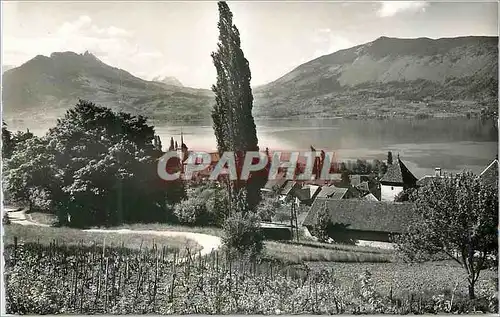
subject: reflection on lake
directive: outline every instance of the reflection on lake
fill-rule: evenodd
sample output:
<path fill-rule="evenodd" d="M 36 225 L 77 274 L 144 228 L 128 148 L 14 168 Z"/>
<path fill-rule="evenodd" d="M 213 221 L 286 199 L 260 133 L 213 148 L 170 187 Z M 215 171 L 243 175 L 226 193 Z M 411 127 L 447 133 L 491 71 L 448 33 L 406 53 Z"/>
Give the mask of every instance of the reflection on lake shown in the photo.
<path fill-rule="evenodd" d="M 439 167 L 448 172 L 457 172 L 465 168 L 479 174 L 498 153 L 498 133 L 493 120 L 455 118 L 445 119 L 411 120 L 362 120 L 326 119 L 257 121 L 257 128 L 260 149 L 267 147 L 276 150 L 290 150 L 308 151 L 311 145 L 318 149 L 334 152 L 339 159 L 386 159 L 387 151 L 392 151 L 395 157 L 399 152 L 402 159 L 417 177 L 433 173 L 434 167 Z M 162 126 L 156 125 L 155 130 L 162 140 L 164 146 L 168 146 L 171 135 L 178 140 L 182 128 L 184 140 L 190 150 L 216 150 L 216 142 L 211 126 Z"/>

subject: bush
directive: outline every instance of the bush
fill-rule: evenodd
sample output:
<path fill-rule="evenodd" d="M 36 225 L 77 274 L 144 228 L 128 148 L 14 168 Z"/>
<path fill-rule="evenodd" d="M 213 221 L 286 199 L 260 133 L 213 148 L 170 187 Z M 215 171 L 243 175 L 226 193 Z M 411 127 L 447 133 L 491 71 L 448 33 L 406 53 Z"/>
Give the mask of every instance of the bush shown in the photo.
<path fill-rule="evenodd" d="M 280 208 L 282 204 L 274 197 L 269 197 L 264 199 L 263 199 L 257 208 L 257 212 L 259 216 L 262 220 L 269 221 L 271 221 L 274 216 L 276 215 Z"/>
<path fill-rule="evenodd" d="M 229 250 L 233 250 L 240 254 L 248 254 L 253 257 L 257 256 L 263 250 L 263 235 L 259 226 L 260 220 L 258 216 L 254 213 L 249 212 L 245 213 L 237 211 L 227 218 L 224 224 L 224 235 L 222 239 L 224 244 Z"/>
<path fill-rule="evenodd" d="M 208 225 L 212 222 L 206 208 L 205 201 L 200 198 L 191 197 L 186 200 L 184 200 L 177 204 L 174 208 L 174 213 L 178 220 L 182 224 L 195 226 L 193 225 Z"/>
<path fill-rule="evenodd" d="M 224 235 L 222 239 L 225 246 L 231 251 L 235 251 L 239 254 L 246 254 L 255 257 L 262 251 L 263 245 L 263 235 L 260 228 L 260 218 L 258 214 L 254 213 L 249 210 L 246 198 L 246 193 L 243 189 L 233 201 L 231 208 L 231 215 L 226 220 L 224 224 Z"/>
<path fill-rule="evenodd" d="M 11 222 L 8 216 L 8 213 L 6 212 L 4 212 L 2 219 L 2 223 L 3 225 L 7 225 L 11 224 Z"/>
<path fill-rule="evenodd" d="M 318 220 L 311 233 L 314 236 L 321 242 L 325 242 L 329 240 L 329 234 L 328 230 L 330 226 L 330 219 L 327 208 L 326 203 L 325 204 L 319 212 L 318 215 Z"/>
<path fill-rule="evenodd" d="M 206 201 L 205 206 L 208 214 L 211 220 L 211 224 L 217 227 L 222 227 L 229 214 L 229 208 L 230 208 L 226 193 L 222 190 L 216 190 Z"/>

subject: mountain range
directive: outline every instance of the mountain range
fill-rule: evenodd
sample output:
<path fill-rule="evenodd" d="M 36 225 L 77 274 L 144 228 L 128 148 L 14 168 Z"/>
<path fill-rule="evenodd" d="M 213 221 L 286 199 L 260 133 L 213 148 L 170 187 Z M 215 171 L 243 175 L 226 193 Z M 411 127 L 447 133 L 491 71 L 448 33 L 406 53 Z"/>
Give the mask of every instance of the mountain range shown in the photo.
<path fill-rule="evenodd" d="M 398 115 L 409 116 L 435 114 L 439 115 L 460 114 L 485 106 L 496 107 L 498 90 L 498 37 L 470 37 L 444 38 L 435 40 L 426 38 L 404 39 L 381 37 L 375 41 L 323 56 L 301 65 L 273 82 L 255 89 L 254 93 L 260 116 L 279 117 L 302 116 L 314 117 L 355 115 L 388 116 Z"/>
<path fill-rule="evenodd" d="M 498 37 L 471 37 L 432 39 L 425 38 L 403 39 L 382 37 L 374 41 L 320 57 L 303 64 L 271 83 L 254 88 L 254 117 L 259 118 L 322 117 L 337 116 L 374 116 L 457 115 L 487 107 L 496 107 L 498 91 Z M 107 65 L 90 53 L 57 52 L 47 56 L 39 55 L 18 67 L 7 70 L 3 73 L 3 109 L 5 117 L 28 117 L 34 119 L 53 119 L 59 117 L 79 99 L 87 99 L 110 108 L 148 116 L 154 121 L 167 122 L 209 122 L 214 99 L 213 93 L 209 90 L 185 87 L 174 77 L 156 78 L 150 81 L 139 78 L 126 71 Z"/>
<path fill-rule="evenodd" d="M 134 76 L 128 72 L 105 64 L 89 52 L 78 54 L 71 52 L 52 53 L 49 57 L 39 55 L 20 66 L 6 71 L 3 75 L 3 110 L 6 117 L 13 116 L 43 120 L 52 120 L 60 116 L 80 99 L 86 99 L 113 109 L 147 116 L 155 120 L 166 121 L 197 121 L 206 119 L 206 113 L 210 113 L 214 94 L 208 90 L 190 88 L 164 82 L 148 81 Z"/>

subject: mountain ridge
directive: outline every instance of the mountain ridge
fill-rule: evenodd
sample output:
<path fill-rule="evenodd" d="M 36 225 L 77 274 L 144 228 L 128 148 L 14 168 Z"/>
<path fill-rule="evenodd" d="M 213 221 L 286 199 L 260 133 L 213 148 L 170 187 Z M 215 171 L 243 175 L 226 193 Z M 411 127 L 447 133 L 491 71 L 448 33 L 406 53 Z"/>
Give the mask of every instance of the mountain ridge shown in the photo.
<path fill-rule="evenodd" d="M 259 116 L 282 117 L 301 115 L 312 116 L 348 116 L 357 114 L 373 116 L 382 116 L 396 113 L 405 116 L 432 114 L 443 115 L 454 113 L 463 115 L 468 107 L 476 102 L 486 103 L 491 107 L 496 104 L 498 80 L 498 37 L 484 37 L 469 36 L 465 37 L 431 39 L 427 38 L 405 39 L 381 37 L 373 41 L 319 57 L 298 66 L 291 71 L 272 82 L 254 89 L 256 111 Z M 432 110 L 426 105 L 431 103 Z"/>
<path fill-rule="evenodd" d="M 22 114 L 43 119 L 48 116 L 53 120 L 60 116 L 80 99 L 87 99 L 98 104 L 109 107 L 117 111 L 125 111 L 135 114 L 146 115 L 154 120 L 169 121 L 207 120 L 201 114 L 209 110 L 213 101 L 212 92 L 207 90 L 175 86 L 141 79 L 122 69 L 108 65 L 89 52 L 81 54 L 69 52 L 53 52 L 50 56 L 38 55 L 17 68 L 11 69 L 3 74 L 3 107 L 6 117 Z"/>
<path fill-rule="evenodd" d="M 319 57 L 302 64 L 270 83 L 254 87 L 254 116 L 258 119 L 267 118 L 354 116 L 382 117 L 387 116 L 460 115 L 486 107 L 496 107 L 498 80 L 498 37 L 468 36 L 466 37 L 431 39 L 427 38 L 407 39 L 380 37 L 373 41 Z M 80 99 L 87 99 L 113 109 L 148 116 L 154 121 L 165 122 L 210 122 L 211 108 L 215 101 L 213 91 L 185 87 L 173 77 L 165 77 L 168 83 L 160 82 L 163 78 L 156 78 L 150 81 L 137 77 L 122 69 L 108 65 L 89 52 L 81 54 L 69 52 L 53 52 L 50 56 L 38 55 L 24 64 L 3 73 L 3 109 L 6 117 L 24 116 L 45 119 L 48 115 L 53 121 Z"/>

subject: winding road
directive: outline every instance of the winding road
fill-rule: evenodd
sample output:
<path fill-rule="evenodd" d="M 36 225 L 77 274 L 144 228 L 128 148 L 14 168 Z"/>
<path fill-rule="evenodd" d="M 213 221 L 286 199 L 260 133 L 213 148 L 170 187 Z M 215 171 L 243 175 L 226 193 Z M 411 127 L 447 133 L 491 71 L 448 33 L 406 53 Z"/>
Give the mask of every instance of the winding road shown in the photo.
<path fill-rule="evenodd" d="M 206 234 L 190 232 L 176 231 L 150 230 L 141 230 L 119 229 L 87 229 L 82 231 L 93 232 L 113 233 L 124 234 L 137 234 L 162 236 L 171 237 L 182 237 L 194 241 L 201 246 L 200 254 L 203 256 L 209 254 L 220 247 L 222 243 L 221 238 L 216 236 Z M 13 208 L 4 207 L 4 212 L 6 212 L 11 223 L 14 223 L 22 225 L 29 225 L 45 227 L 51 227 L 48 225 L 35 222 L 27 218 L 25 210 L 21 210 Z"/>

